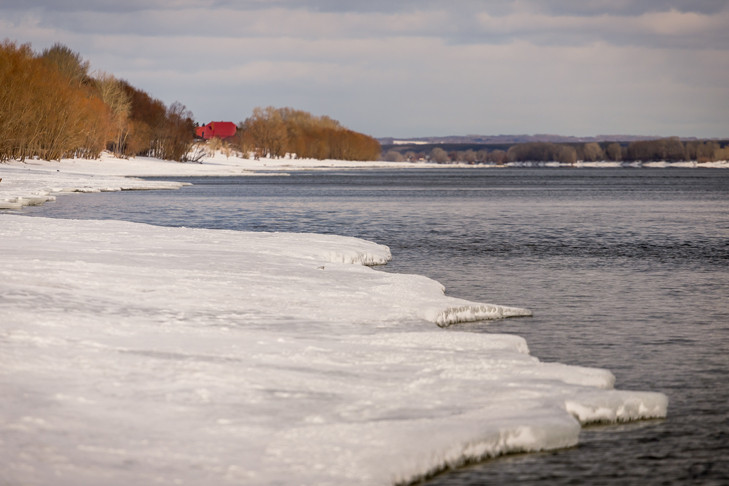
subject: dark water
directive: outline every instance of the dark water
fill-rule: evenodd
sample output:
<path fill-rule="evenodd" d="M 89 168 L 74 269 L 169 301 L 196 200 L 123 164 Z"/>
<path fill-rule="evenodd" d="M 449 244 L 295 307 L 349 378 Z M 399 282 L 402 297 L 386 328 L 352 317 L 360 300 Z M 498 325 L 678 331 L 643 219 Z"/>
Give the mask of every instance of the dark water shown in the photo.
<path fill-rule="evenodd" d="M 427 483 L 432 485 L 523 484 L 729 484 L 729 250 L 729 171 L 704 169 L 517 169 L 408 170 L 297 173 L 287 176 L 187 179 L 195 185 L 176 191 L 113 193 L 63 197 L 45 206 L 25 209 L 25 213 L 50 217 L 120 219 L 163 225 L 266 231 L 318 232 L 357 236 L 391 246 L 394 258 L 384 271 L 424 274 L 442 282 L 451 295 L 473 300 L 530 307 L 535 317 L 462 326 L 457 331 L 514 333 L 526 337 L 532 353 L 544 361 L 608 368 L 617 376 L 616 388 L 658 391 L 669 395 L 669 414 L 666 420 L 584 429 L 579 447 L 550 453 L 510 456 L 444 474 Z"/>

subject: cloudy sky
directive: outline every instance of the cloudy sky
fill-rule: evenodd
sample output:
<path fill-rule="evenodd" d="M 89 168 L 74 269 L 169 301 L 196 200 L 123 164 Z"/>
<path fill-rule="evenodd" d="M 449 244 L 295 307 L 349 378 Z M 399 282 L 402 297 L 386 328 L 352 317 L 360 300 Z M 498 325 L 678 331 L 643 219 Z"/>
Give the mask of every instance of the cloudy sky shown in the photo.
<path fill-rule="evenodd" d="M 95 71 L 112 73 L 168 104 L 179 100 L 193 112 L 198 122 L 220 120 L 243 121 L 256 106 L 287 106 L 334 118 L 350 128 L 378 137 L 408 137 L 438 135 L 545 133 L 567 135 L 627 134 L 729 137 L 729 0 L 109 0 L 0 0 L 0 37 L 31 45 L 37 52 L 59 41 L 81 54 Z"/>

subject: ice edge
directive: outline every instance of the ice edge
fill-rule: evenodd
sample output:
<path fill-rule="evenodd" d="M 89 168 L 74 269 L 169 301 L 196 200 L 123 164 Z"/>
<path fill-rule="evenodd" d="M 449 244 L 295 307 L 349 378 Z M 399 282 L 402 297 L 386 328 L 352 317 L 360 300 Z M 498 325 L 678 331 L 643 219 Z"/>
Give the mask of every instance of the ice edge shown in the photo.
<path fill-rule="evenodd" d="M 529 317 L 533 315 L 530 310 L 523 308 L 505 306 L 493 304 L 466 304 L 459 306 L 449 307 L 443 310 L 428 312 L 428 320 L 434 322 L 440 327 L 447 327 L 454 324 L 479 321 L 484 320 L 490 320 L 514 317 Z"/>
<path fill-rule="evenodd" d="M 571 417 L 553 419 L 549 422 L 538 425 L 517 425 L 510 427 L 504 427 L 487 434 L 480 438 L 455 445 L 438 457 L 434 454 L 431 458 L 432 462 L 429 466 L 421 465 L 421 472 L 414 471 L 409 475 L 394 478 L 392 482 L 393 486 L 408 486 L 419 484 L 438 475 L 470 465 L 510 454 L 529 453 L 551 450 L 566 449 L 577 445 L 580 428 L 579 424 Z"/>
<path fill-rule="evenodd" d="M 563 419 L 553 418 L 551 423 L 543 423 L 539 425 L 519 425 L 501 428 L 478 439 L 462 442 L 441 453 L 432 455 L 430 464 L 418 464 L 419 469 L 395 478 L 392 482 L 394 486 L 409 486 L 421 483 L 440 474 L 490 459 L 511 454 L 528 453 L 569 448 L 577 445 L 581 426 L 593 424 L 614 424 L 644 420 L 665 418 L 667 414 L 668 398 L 663 393 L 608 390 L 601 390 L 593 394 L 581 394 L 577 400 L 570 399 L 564 401 L 564 409 L 570 414 Z"/>

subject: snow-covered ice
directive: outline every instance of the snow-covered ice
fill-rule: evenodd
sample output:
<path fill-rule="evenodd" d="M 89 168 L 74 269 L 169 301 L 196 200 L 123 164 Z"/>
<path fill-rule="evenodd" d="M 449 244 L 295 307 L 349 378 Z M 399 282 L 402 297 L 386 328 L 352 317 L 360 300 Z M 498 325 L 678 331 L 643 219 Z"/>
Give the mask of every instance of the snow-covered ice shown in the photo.
<path fill-rule="evenodd" d="M 518 336 L 457 331 L 457 321 L 529 315 L 526 309 L 465 301 L 445 295 L 441 285 L 425 277 L 387 273 L 364 265 L 385 264 L 391 257 L 388 247 L 353 238 L 310 234 L 259 233 L 163 227 L 116 221 L 75 221 L 0 214 L 0 484 L 57 485 L 126 484 L 342 484 L 383 485 L 410 481 L 468 461 L 518 451 L 535 451 L 576 445 L 581 424 L 665 417 L 668 399 L 660 393 L 615 390 L 610 371 L 542 362 L 529 355 L 527 343 Z M 62 162 L 57 173 L 44 168 L 18 182 L 18 166 L 0 166 L 4 199 L 42 190 L 71 168 Z M 60 188 L 108 186 L 120 174 L 78 172 Z"/>

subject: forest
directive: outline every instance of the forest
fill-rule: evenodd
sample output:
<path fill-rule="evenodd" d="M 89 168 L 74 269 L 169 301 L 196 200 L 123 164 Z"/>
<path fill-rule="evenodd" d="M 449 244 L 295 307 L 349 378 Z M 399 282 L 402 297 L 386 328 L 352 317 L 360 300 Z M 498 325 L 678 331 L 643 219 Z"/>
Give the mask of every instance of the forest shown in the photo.
<path fill-rule="evenodd" d="M 282 157 L 288 154 L 294 154 L 300 158 L 350 160 L 378 160 L 381 155 L 381 147 L 377 140 L 369 136 L 342 127 L 339 122 L 326 116 L 314 116 L 307 112 L 290 108 L 275 108 L 270 106 L 265 108 L 255 108 L 252 115 L 239 125 L 238 140 L 240 150 L 244 153 L 254 153 L 256 157 Z"/>
<path fill-rule="evenodd" d="M 126 81 L 107 73 L 91 74 L 89 62 L 82 59 L 81 55 L 58 43 L 38 54 L 27 44 L 20 45 L 5 39 L 0 46 L 0 161 L 34 158 L 53 160 L 72 157 L 97 158 L 103 150 L 108 150 L 121 157 L 148 156 L 169 160 L 186 161 L 192 154 L 195 126 L 192 113 L 181 103 L 175 102 L 169 106 Z M 380 158 L 380 144 L 372 137 L 347 129 L 328 116 L 317 117 L 299 110 L 269 107 L 255 109 L 252 115 L 240 124 L 237 138 L 230 142 L 244 153 L 258 156 L 279 157 L 290 154 L 305 158 L 356 160 L 375 160 Z"/>
<path fill-rule="evenodd" d="M 502 164 L 512 162 L 558 162 L 571 164 L 580 161 L 650 162 L 655 161 L 677 162 L 682 161 L 695 161 L 702 163 L 720 160 L 729 160 L 729 141 L 699 140 L 682 141 L 677 136 L 657 139 L 632 141 L 628 143 L 609 142 L 567 143 L 539 142 L 530 142 L 510 144 L 478 145 L 470 145 L 465 149 L 456 144 L 387 147 L 383 159 L 391 161 L 408 161 L 427 160 L 438 163 Z"/>
<path fill-rule="evenodd" d="M 28 44 L 21 45 L 5 40 L 0 46 L 0 125 L 0 160 L 35 158 L 54 160 L 66 157 L 97 158 L 102 150 L 108 149 L 120 156 L 146 155 L 171 160 L 184 160 L 193 141 L 194 124 L 191 113 L 180 102 L 167 106 L 161 101 L 124 81 L 104 72 L 93 77 L 89 71 L 89 63 L 66 46 L 57 44 L 36 54 Z"/>

